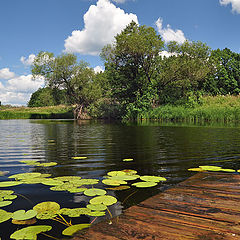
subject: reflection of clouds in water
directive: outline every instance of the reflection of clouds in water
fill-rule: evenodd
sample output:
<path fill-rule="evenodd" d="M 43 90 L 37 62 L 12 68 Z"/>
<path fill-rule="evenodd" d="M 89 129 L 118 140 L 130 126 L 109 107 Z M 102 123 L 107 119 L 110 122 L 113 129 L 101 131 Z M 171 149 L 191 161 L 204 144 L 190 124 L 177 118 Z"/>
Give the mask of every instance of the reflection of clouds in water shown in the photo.
<path fill-rule="evenodd" d="M 92 197 L 88 197 L 81 193 L 76 193 L 73 198 L 73 202 L 76 203 L 80 203 L 82 207 L 83 206 L 87 206 L 85 205 L 89 204 L 90 199 L 94 198 Z M 121 202 L 118 201 L 117 203 L 111 206 L 108 206 L 108 208 L 113 216 L 118 216 L 122 213 L 123 207 L 121 203 Z M 112 196 L 116 197 L 115 194 L 112 194 Z M 108 214 L 106 211 L 106 216 L 108 216 Z"/>

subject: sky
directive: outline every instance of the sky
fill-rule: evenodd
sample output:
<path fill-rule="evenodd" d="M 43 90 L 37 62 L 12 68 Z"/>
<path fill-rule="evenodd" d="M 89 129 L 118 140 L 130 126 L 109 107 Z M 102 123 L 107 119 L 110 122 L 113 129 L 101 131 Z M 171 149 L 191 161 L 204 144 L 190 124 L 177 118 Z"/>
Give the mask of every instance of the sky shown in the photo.
<path fill-rule="evenodd" d="M 99 54 L 104 46 L 114 41 L 114 36 L 119 33 L 133 20 L 139 24 L 153 27 L 166 43 L 173 40 L 182 43 L 186 40 L 191 41 L 202 41 L 213 49 L 221 49 L 228 48 L 235 52 L 240 53 L 240 0 L 33 0 L 9 0 L 0 2 L 0 100 L 2 104 L 21 105 L 26 105 L 32 93 L 45 84 L 43 78 L 32 80 L 31 65 L 36 55 L 41 51 L 53 52 L 55 56 L 65 53 L 73 53 L 77 55 L 78 59 L 86 61 L 96 72 L 104 70 L 104 64 L 100 59 Z"/>

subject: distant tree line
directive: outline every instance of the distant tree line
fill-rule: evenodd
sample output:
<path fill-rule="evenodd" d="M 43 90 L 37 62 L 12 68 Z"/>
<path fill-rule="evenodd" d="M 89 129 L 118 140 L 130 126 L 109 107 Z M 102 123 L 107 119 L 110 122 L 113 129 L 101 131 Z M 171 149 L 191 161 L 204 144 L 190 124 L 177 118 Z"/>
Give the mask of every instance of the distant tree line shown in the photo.
<path fill-rule="evenodd" d="M 240 55 L 226 48 L 222 50 L 212 50 L 205 44 L 199 41 L 195 42 L 186 41 L 182 44 L 172 42 L 165 44 L 153 27 L 141 26 L 132 21 L 120 34 L 116 35 L 114 43 L 104 47 L 100 55 L 105 64 L 105 72 L 97 73 L 83 61 L 78 62 L 75 54 L 63 54 L 55 57 L 52 53 L 40 52 L 35 59 L 32 68 L 32 73 L 34 78 L 41 76 L 45 78 L 46 86 L 33 93 L 28 104 L 31 107 L 64 104 L 75 105 L 75 118 L 95 117 L 99 118 L 106 117 L 136 119 L 139 112 L 146 111 L 166 104 L 183 105 L 190 107 L 200 103 L 202 95 L 238 95 L 240 91 Z M 164 51 L 167 55 L 163 55 Z"/>

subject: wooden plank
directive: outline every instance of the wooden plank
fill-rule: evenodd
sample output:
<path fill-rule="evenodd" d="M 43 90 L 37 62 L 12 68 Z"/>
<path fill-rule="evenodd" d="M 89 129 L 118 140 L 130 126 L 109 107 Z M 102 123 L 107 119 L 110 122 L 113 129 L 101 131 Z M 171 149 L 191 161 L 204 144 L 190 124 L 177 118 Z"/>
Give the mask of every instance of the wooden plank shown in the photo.
<path fill-rule="evenodd" d="M 197 174 L 173 188 L 166 191 L 144 201 L 136 206 L 131 207 L 125 211 L 121 216 L 113 218 L 110 225 L 108 220 L 97 224 L 86 231 L 78 234 L 73 239 L 78 240 L 80 239 L 87 240 L 93 239 L 120 240 L 140 240 L 138 239 L 151 240 L 163 239 L 170 240 L 186 240 L 190 239 L 203 240 L 218 240 L 225 239 L 227 240 L 240 239 L 240 209 L 239 205 L 240 199 L 240 175 L 235 174 L 215 173 L 208 174 L 204 172 Z"/>

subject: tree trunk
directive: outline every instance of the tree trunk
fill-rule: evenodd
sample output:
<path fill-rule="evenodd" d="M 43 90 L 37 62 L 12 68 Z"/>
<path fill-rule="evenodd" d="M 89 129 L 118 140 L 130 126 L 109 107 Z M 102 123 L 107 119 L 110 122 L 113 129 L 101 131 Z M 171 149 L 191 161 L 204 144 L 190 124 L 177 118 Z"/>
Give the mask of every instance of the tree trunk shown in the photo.
<path fill-rule="evenodd" d="M 83 119 L 87 120 L 85 119 L 90 119 L 90 117 L 85 110 L 84 105 L 85 104 L 77 104 L 76 108 L 74 110 L 74 119 L 81 120 L 79 119 L 85 120 Z"/>

